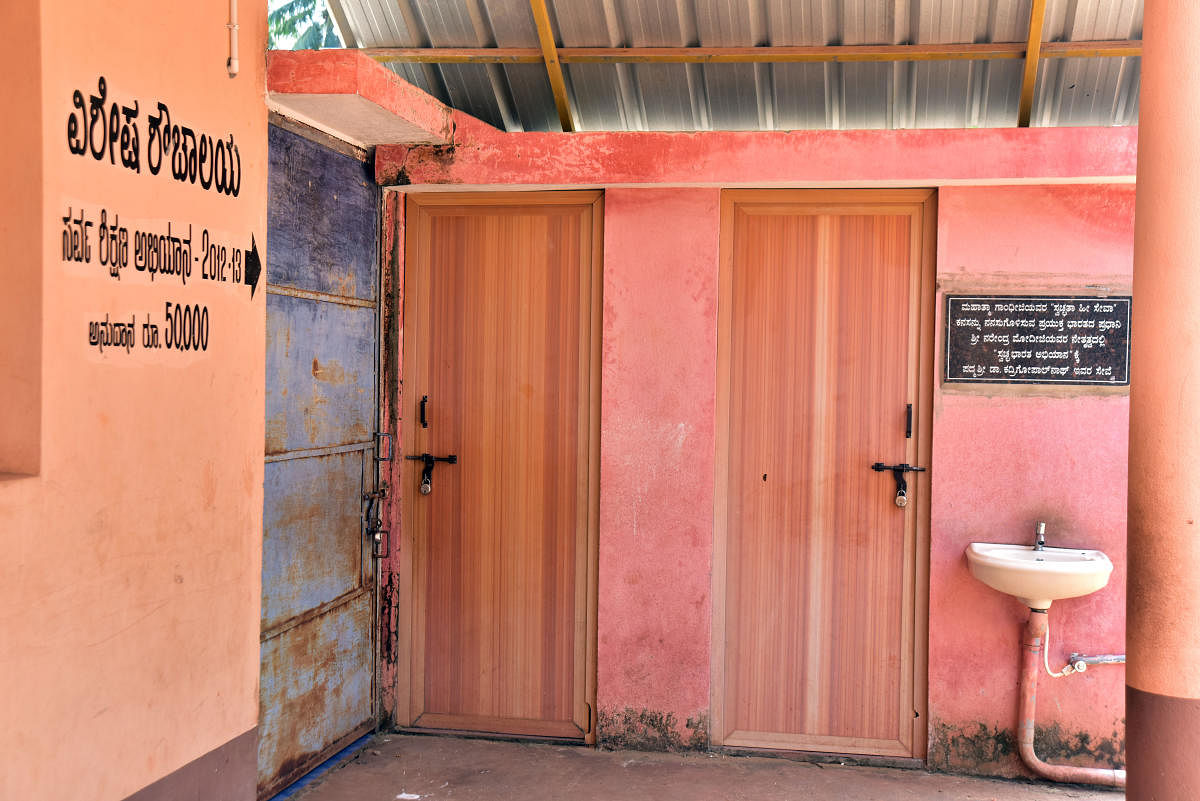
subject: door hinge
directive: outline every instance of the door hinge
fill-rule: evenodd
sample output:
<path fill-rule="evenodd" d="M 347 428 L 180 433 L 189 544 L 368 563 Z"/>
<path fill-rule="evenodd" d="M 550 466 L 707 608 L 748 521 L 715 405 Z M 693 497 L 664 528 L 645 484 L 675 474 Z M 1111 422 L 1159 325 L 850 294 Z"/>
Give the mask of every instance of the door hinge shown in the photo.
<path fill-rule="evenodd" d="M 585 702 L 587 709 L 587 728 L 584 734 L 589 734 L 593 733 L 593 718 L 594 716 L 592 704 L 589 702 Z"/>

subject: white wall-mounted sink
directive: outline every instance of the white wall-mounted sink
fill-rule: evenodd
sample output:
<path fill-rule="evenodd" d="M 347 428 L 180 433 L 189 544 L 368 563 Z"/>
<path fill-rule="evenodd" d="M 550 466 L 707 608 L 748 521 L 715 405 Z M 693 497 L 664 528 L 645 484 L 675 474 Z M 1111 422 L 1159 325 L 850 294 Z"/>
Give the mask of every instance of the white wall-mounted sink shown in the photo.
<path fill-rule="evenodd" d="M 1028 545 L 1004 544 L 975 542 L 967 548 L 966 554 L 971 572 L 978 579 L 994 589 L 1016 596 L 1023 604 L 1035 609 L 1047 609 L 1052 601 L 1089 594 L 1105 586 L 1113 570 L 1112 562 L 1103 552 L 1096 550 L 1047 547 L 1039 551 Z"/>

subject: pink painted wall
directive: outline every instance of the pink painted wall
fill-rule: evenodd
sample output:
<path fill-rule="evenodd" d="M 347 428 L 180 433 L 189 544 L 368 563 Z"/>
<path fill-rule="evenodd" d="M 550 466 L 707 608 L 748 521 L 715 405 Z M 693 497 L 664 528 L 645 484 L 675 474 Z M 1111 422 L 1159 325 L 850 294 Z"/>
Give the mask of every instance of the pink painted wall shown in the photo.
<path fill-rule="evenodd" d="M 601 741 L 673 746 L 704 734 L 709 704 L 709 673 L 714 472 L 719 190 L 708 189 L 612 189 L 605 194 L 604 288 L 598 642 L 598 705 Z"/>
<path fill-rule="evenodd" d="M 405 196 L 399 192 L 384 192 L 382 199 L 380 234 L 382 328 L 380 332 L 380 419 L 384 430 L 392 433 L 395 454 L 406 453 L 405 429 L 401 420 L 400 397 L 402 377 L 400 356 L 403 352 L 404 260 L 406 229 Z M 387 551 L 379 563 L 380 589 L 378 600 L 380 657 L 378 662 L 379 704 L 384 725 L 392 725 L 397 719 L 398 661 L 401 657 L 397 643 L 401 615 L 409 613 L 399 602 L 402 569 L 412 569 L 404 554 L 405 541 L 399 504 L 399 484 L 402 473 L 401 458 L 380 463 L 380 481 L 387 484 L 393 500 L 382 504 L 380 513 L 382 528 L 390 533 Z"/>
<path fill-rule="evenodd" d="M 935 391 L 932 470 L 929 706 L 931 766 L 959 770 L 1023 776 L 1011 746 L 1018 698 L 1019 640 L 1028 611 L 1016 601 L 971 578 L 962 552 L 971 541 L 1032 542 L 1035 521 L 1046 521 L 1049 545 L 1102 548 L 1116 565 L 1107 588 L 1084 598 L 1056 601 L 1050 609 L 1050 667 L 1060 669 L 1070 652 L 1119 653 L 1124 652 L 1126 479 L 1128 396 L 1071 388 L 992 388 L 983 393 L 939 384 Z M 1128 185 L 943 188 L 939 194 L 938 256 L 939 316 L 944 310 L 943 292 L 1086 294 L 1088 285 L 1108 286 L 1113 294 L 1128 294 L 1132 275 L 1134 186 Z M 1064 679 L 1040 678 L 1038 726 L 1059 728 L 1037 744 L 1042 758 L 1088 765 L 1124 758 L 1124 667 L 1104 666 Z"/>
<path fill-rule="evenodd" d="M 715 358 L 720 187 L 733 186 L 938 186 L 938 310 L 945 292 L 1087 293 L 1089 284 L 1128 294 L 1131 279 L 1136 128 L 921 131 L 506 134 L 453 111 L 453 142 L 440 148 L 381 145 L 377 150 L 377 179 L 409 191 L 598 186 L 606 189 L 598 627 L 598 697 L 601 742 L 670 748 L 696 743 L 710 704 Z M 1055 662 L 1070 651 L 1121 652 L 1124 639 L 1125 496 L 1128 402 L 1123 391 L 1056 388 L 943 389 L 935 367 L 931 529 L 929 696 L 931 766 L 969 772 L 1021 775 L 1015 749 L 1018 636 L 1027 612 L 1017 603 L 971 578 L 962 551 L 974 540 L 1024 541 L 1039 518 L 1047 522 L 1051 544 L 1101 547 L 1117 565 L 1109 588 L 1086 598 L 1056 602 L 1050 613 Z M 1123 667 L 1100 667 L 1069 679 L 1042 681 L 1040 722 L 1054 737 L 1038 740 L 1042 755 L 1053 761 L 1119 761 L 1123 752 Z M 393 91 L 386 81 L 364 81 L 364 65 L 354 67 L 358 83 L 333 81 L 320 64 L 338 57 L 314 54 L 293 88 L 283 71 L 272 77 L 271 92 L 352 92 L 385 108 Z"/>
<path fill-rule="evenodd" d="M 1131 174 L 1136 163 L 1136 128 L 1051 128 L 732 132 L 656 132 L 504 133 L 455 112 L 455 139 L 445 148 L 380 145 L 376 152 L 376 177 L 382 183 L 436 184 L 449 183 L 523 187 L 621 184 L 767 187 L 780 186 L 922 187 L 961 183 L 1107 180 Z"/>
<path fill-rule="evenodd" d="M 648 746 L 687 745 L 709 704 L 716 295 L 719 191 L 699 189 L 611 189 L 606 192 L 598 691 L 602 741 Z M 1052 545 L 1101 547 L 1117 566 L 1107 589 L 1086 598 L 1056 602 L 1051 611 L 1053 667 L 1058 668 L 1072 650 L 1091 653 L 1124 652 L 1125 497 L 1128 395 L 1068 388 L 942 389 L 939 379 L 935 392 L 932 469 L 929 706 L 932 767 L 975 773 L 1025 775 L 1013 748 L 1019 671 L 1018 638 L 1028 612 L 1018 602 L 975 581 L 962 554 L 969 541 L 1025 541 L 1037 520 L 1046 520 Z M 1066 186 L 948 187 L 939 191 L 938 310 L 944 292 L 1079 293 L 1089 285 L 1108 286 L 1113 294 L 1128 293 L 1131 278 L 1133 186 L 1089 184 Z M 1123 668 L 1115 665 L 1061 680 L 1042 679 L 1039 725 L 1049 729 L 1038 743 L 1048 760 L 1093 764 L 1123 760 Z"/>

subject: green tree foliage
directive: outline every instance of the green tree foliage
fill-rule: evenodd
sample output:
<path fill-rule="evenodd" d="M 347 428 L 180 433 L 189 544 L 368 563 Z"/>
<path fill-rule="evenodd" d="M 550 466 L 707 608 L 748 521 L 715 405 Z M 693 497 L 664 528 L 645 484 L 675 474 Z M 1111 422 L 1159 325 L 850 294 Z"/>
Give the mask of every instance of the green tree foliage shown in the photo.
<path fill-rule="evenodd" d="M 268 7 L 268 45 L 269 49 L 293 50 L 316 49 L 343 46 L 325 0 L 270 0 Z"/>

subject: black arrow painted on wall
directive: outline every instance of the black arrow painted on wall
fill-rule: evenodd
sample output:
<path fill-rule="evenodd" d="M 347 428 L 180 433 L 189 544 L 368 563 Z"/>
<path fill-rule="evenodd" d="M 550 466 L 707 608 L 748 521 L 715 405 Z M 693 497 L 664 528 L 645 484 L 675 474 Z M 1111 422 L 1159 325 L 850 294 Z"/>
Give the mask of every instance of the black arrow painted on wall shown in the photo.
<path fill-rule="evenodd" d="M 251 299 L 253 299 L 261 273 L 261 264 L 254 237 L 252 233 L 252 245 L 251 249 L 245 251 L 245 284 L 249 285 L 251 289 Z"/>

